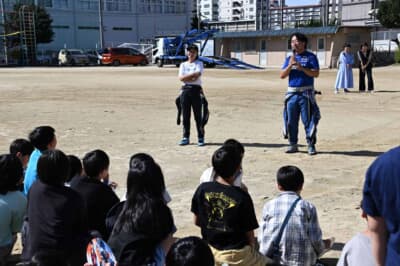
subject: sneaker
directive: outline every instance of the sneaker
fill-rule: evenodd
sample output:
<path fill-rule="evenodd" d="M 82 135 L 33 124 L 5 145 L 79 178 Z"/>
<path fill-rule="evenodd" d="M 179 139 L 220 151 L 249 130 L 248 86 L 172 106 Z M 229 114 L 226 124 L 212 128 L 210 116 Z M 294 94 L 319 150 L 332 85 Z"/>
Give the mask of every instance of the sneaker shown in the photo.
<path fill-rule="evenodd" d="M 335 94 L 339 94 L 339 90 L 335 89 L 334 92 Z"/>
<path fill-rule="evenodd" d="M 204 138 L 199 138 L 198 141 L 198 146 L 204 146 L 205 145 Z"/>
<path fill-rule="evenodd" d="M 315 148 L 315 145 L 311 144 L 308 146 L 308 153 L 309 155 L 313 155 L 317 154 L 317 152 Z"/>
<path fill-rule="evenodd" d="M 294 153 L 298 152 L 298 148 L 297 144 L 290 144 L 287 149 L 286 152 L 287 153 Z"/>
<path fill-rule="evenodd" d="M 189 138 L 184 138 L 186 137 L 182 138 L 182 139 L 179 143 L 180 146 L 188 145 L 189 143 Z"/>
<path fill-rule="evenodd" d="M 344 91 L 345 93 L 349 93 L 350 91 L 348 89 L 344 89 Z"/>
<path fill-rule="evenodd" d="M 375 92 L 376 91 L 372 90 L 367 91 L 372 94 L 375 93 Z"/>

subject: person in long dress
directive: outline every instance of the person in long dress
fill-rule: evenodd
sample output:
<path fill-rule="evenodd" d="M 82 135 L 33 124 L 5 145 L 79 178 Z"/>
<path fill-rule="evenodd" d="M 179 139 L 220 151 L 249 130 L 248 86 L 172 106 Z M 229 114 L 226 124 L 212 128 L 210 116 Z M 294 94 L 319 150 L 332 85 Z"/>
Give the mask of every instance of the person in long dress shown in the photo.
<path fill-rule="evenodd" d="M 339 63 L 337 76 L 335 84 L 335 94 L 339 93 L 339 89 L 342 88 L 344 89 L 344 92 L 349 92 L 349 89 L 354 88 L 353 79 L 352 65 L 354 64 L 354 60 L 353 56 L 350 52 L 351 46 L 350 44 L 346 43 L 343 48 L 343 50 L 340 54 L 339 59 Z"/>

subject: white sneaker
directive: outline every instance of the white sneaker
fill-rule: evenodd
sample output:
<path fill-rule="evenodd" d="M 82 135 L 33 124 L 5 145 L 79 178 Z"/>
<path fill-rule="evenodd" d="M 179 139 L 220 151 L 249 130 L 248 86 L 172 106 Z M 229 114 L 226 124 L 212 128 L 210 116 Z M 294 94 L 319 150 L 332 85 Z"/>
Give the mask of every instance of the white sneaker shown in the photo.
<path fill-rule="evenodd" d="M 334 92 L 335 94 L 339 94 L 339 90 L 335 89 Z"/>

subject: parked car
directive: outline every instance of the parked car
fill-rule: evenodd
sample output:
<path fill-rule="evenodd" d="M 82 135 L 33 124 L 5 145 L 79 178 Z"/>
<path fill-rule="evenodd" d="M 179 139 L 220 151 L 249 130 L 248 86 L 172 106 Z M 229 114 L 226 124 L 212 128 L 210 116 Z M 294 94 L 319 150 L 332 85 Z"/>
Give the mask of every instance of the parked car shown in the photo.
<path fill-rule="evenodd" d="M 95 65 L 100 65 L 102 64 L 101 59 L 102 61 L 102 56 L 103 50 L 98 50 L 92 49 L 94 50 L 87 50 L 86 53 L 89 59 L 90 64 Z"/>
<path fill-rule="evenodd" d="M 114 48 L 109 48 L 105 49 L 103 54 L 102 55 L 102 63 L 106 65 L 112 65 L 117 66 L 121 64 L 145 65 L 148 65 L 148 60 L 146 56 L 138 51 L 134 49 L 130 48 L 123 48 L 118 47 Z"/>
<path fill-rule="evenodd" d="M 58 61 L 60 66 L 65 65 L 89 65 L 89 59 L 87 55 L 82 50 L 78 49 L 61 49 L 59 52 L 58 57 Z"/>

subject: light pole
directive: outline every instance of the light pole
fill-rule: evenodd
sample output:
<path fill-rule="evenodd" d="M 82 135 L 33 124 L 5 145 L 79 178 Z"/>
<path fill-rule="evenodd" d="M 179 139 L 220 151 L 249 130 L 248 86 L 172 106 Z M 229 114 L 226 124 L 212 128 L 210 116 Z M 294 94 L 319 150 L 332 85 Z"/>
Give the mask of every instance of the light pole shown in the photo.
<path fill-rule="evenodd" d="M 99 22 L 99 35 L 100 43 L 100 47 L 102 50 L 104 46 L 104 42 L 103 25 L 103 0 L 98 0 L 99 2 L 98 1 L 99 10 L 98 8 Z"/>

